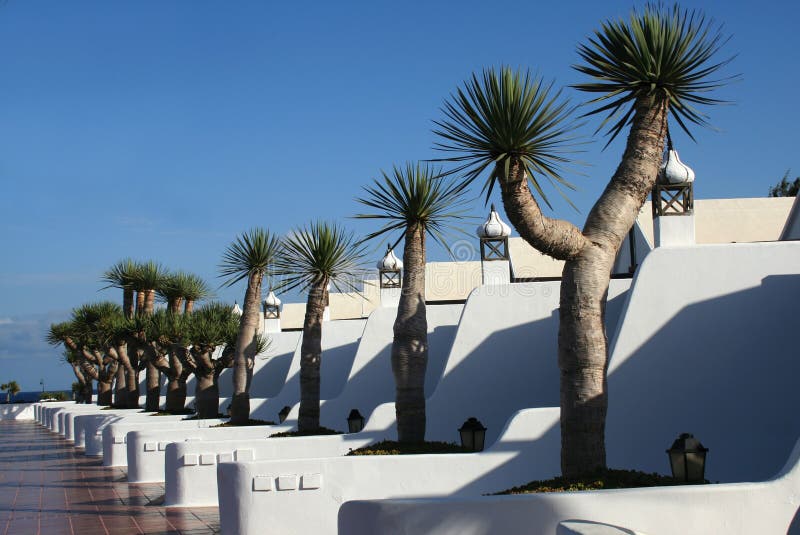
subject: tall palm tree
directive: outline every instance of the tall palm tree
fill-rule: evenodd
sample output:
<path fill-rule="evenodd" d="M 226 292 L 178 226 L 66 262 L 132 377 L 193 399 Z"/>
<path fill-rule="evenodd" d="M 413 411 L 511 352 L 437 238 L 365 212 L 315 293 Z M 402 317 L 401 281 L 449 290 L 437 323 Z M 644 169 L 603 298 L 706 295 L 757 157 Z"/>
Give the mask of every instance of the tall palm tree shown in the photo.
<path fill-rule="evenodd" d="M 615 256 L 656 179 L 663 150 L 669 115 L 685 130 L 688 124 L 705 124 L 705 116 L 694 106 L 718 103 L 705 95 L 731 79 L 712 79 L 727 62 L 714 60 L 723 42 L 722 37 L 700 13 L 648 5 L 642 12 L 634 10 L 627 20 L 607 21 L 578 52 L 585 63 L 575 68 L 594 79 L 576 88 L 600 95 L 591 101 L 599 106 L 588 114 L 607 114 L 599 128 L 609 125 L 611 140 L 630 125 L 626 148 L 619 166 L 588 216 L 582 230 L 565 221 L 545 217 L 528 187 L 529 181 L 540 197 L 542 193 L 537 177 L 559 185 L 571 143 L 567 105 L 540 83 L 508 69 L 486 71 L 480 80 L 476 75 L 443 108 L 445 119 L 437 123 L 436 133 L 444 139 L 437 148 L 459 154 L 444 159 L 457 162 L 468 183 L 489 168 L 488 184 L 499 183 L 506 213 L 522 237 L 540 251 L 565 261 L 561 291 L 558 363 L 561 369 L 561 399 L 562 475 L 575 477 L 606 465 L 604 433 L 607 408 L 607 341 L 604 326 L 605 299 Z"/>
<path fill-rule="evenodd" d="M 249 390 L 252 378 L 254 361 L 258 349 L 257 334 L 260 317 L 260 305 L 262 286 L 264 277 L 270 274 L 278 251 L 280 240 L 266 229 L 254 228 L 239 236 L 226 250 L 219 268 L 221 277 L 226 277 L 223 286 L 231 286 L 244 279 L 248 280 L 239 330 L 235 346 L 233 382 L 233 398 L 231 402 L 231 423 L 237 425 L 246 424 L 250 417 L 250 399 Z"/>
<path fill-rule="evenodd" d="M 129 257 L 118 262 L 103 274 L 102 281 L 109 284 L 105 288 L 119 288 L 123 290 L 123 309 L 125 317 L 129 318 L 133 317 L 135 310 L 134 295 L 135 287 L 138 275 L 137 272 L 139 265 Z"/>
<path fill-rule="evenodd" d="M 275 288 L 298 289 L 308 292 L 301 347 L 300 394 L 301 398 L 298 423 L 298 431 L 313 431 L 319 429 L 320 407 L 320 373 L 322 354 L 321 342 L 323 313 L 329 297 L 329 285 L 340 291 L 357 290 L 356 283 L 359 265 L 364 255 L 364 248 L 356 243 L 354 236 L 335 223 L 318 221 L 295 230 L 284 239 L 276 265 L 276 274 L 284 278 Z"/>
<path fill-rule="evenodd" d="M 391 175 L 382 171 L 382 178 L 374 181 L 372 185 L 364 187 L 365 195 L 355 200 L 375 211 L 370 213 L 358 214 L 356 218 L 377 219 L 383 222 L 382 227 L 365 237 L 365 241 L 389 234 L 399 234 L 404 241 L 403 258 L 404 265 L 402 290 L 395 323 L 391 357 L 392 368 L 395 379 L 398 440 L 402 442 L 420 442 L 424 440 L 426 423 L 424 383 L 428 357 L 427 324 L 425 294 L 426 234 L 449 250 L 444 231 L 453 228 L 451 223 L 466 218 L 462 208 L 466 201 L 464 185 L 441 177 L 439 171 L 428 165 L 406 163 L 405 167 L 394 167 Z"/>
<path fill-rule="evenodd" d="M 135 286 L 137 290 L 137 315 L 150 316 L 154 311 L 156 291 L 164 286 L 168 273 L 167 269 L 157 262 L 151 260 L 139 264 L 136 275 Z M 156 363 L 142 352 L 142 349 L 149 349 L 145 346 L 140 346 L 139 359 L 145 363 L 146 375 L 146 395 L 145 410 L 149 412 L 158 411 L 160 401 L 161 375 Z"/>

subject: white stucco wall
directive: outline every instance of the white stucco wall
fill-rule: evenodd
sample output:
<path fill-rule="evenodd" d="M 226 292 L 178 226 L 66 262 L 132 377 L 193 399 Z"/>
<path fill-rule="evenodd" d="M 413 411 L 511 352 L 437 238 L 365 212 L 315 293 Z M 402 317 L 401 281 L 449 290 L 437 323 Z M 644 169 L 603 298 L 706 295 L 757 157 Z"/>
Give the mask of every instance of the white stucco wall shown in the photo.
<path fill-rule="evenodd" d="M 6 404 L 0 405 L 0 420 L 34 420 L 34 407 L 35 403 L 15 403 L 13 404 Z"/>
<path fill-rule="evenodd" d="M 288 418 L 284 425 L 235 428 L 183 429 L 164 430 L 132 431 L 127 434 L 127 457 L 129 481 L 141 482 L 150 481 L 164 481 L 164 448 L 167 443 L 192 439 L 220 439 L 235 435 L 244 438 L 264 438 L 273 433 L 291 429 L 297 422 Z M 335 397 L 342 391 L 354 361 L 358 344 L 367 320 L 325 321 L 322 333 L 321 398 Z M 294 406 L 299 400 L 300 344 L 298 344 L 289 368 L 285 384 L 276 397 L 264 400 L 251 400 L 251 418 L 278 421 L 278 413 L 283 406 Z M 158 448 L 149 448 L 148 444 L 158 444 Z"/>
<path fill-rule="evenodd" d="M 214 459 L 237 458 L 244 454 L 256 459 L 290 458 L 343 455 L 351 448 L 358 448 L 394 434 L 394 406 L 385 406 L 383 415 L 372 414 L 375 407 L 394 399 L 394 380 L 391 368 L 391 347 L 393 336 L 393 325 L 397 312 L 396 308 L 379 307 L 369 316 L 345 387 L 341 395 L 331 400 L 323 400 L 321 408 L 321 422 L 323 426 L 347 431 L 346 417 L 351 409 L 357 408 L 368 421 L 364 431 L 356 434 L 321 437 L 298 437 L 279 439 L 233 440 L 231 436 L 220 442 L 187 442 L 176 444 L 174 453 L 167 447 L 165 460 L 166 505 L 196 506 L 217 504 L 216 468 L 213 464 L 185 464 L 184 457 L 202 455 Z M 429 357 L 426 379 L 426 392 L 431 393 L 439 382 L 464 305 L 428 305 L 427 310 Z M 298 408 L 295 404 L 294 415 Z"/>
<path fill-rule="evenodd" d="M 608 523 L 647 533 L 785 533 L 797 509 L 798 484 L 796 439 L 800 436 L 800 418 L 796 410 L 800 395 L 795 385 L 800 366 L 794 329 L 796 296 L 800 294 L 800 242 L 721 245 L 654 250 L 642 267 L 633 286 L 622 323 L 612 345 L 609 373 L 609 409 L 606 437 L 609 466 L 668 473 L 666 450 L 679 432 L 692 432 L 709 450 L 706 476 L 713 481 L 761 481 L 773 477 L 789 459 L 792 475 L 781 474 L 773 483 L 743 483 L 687 488 L 626 490 L 596 493 L 484 498 L 403 501 L 348 505 L 339 525 L 347 533 L 401 533 L 410 528 L 415 533 L 552 533 L 557 522 L 575 518 Z M 534 474 L 524 473 L 514 484 L 537 478 Z M 356 524 L 355 513 L 369 519 Z"/>

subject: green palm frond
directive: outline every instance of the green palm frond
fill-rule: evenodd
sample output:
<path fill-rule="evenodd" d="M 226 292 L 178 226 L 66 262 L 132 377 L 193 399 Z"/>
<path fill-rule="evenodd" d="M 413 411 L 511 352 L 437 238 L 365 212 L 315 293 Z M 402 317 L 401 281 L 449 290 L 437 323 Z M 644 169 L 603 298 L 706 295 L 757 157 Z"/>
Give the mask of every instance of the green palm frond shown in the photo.
<path fill-rule="evenodd" d="M 172 313 L 167 310 L 162 309 L 154 312 L 152 316 L 147 316 L 143 318 L 141 328 L 145 333 L 147 340 L 157 341 L 161 343 L 187 343 L 189 339 L 188 333 L 190 329 L 188 323 L 188 318 L 180 314 L 176 314 Z"/>
<path fill-rule="evenodd" d="M 539 77 L 532 77 L 528 71 L 515 71 L 504 66 L 498 72 L 492 68 L 484 70 L 481 78 L 475 73 L 441 108 L 446 119 L 433 122 L 438 127 L 433 132 L 443 140 L 434 144 L 435 149 L 458 154 L 433 161 L 453 162 L 459 165 L 446 174 L 464 173 L 465 186 L 470 184 L 488 169 L 489 173 L 483 188 L 488 199 L 496 181 L 506 179 L 512 164 L 520 163 L 534 189 L 549 206 L 548 200 L 542 188 L 541 178 L 548 180 L 566 200 L 562 187 L 576 188 L 562 176 L 574 163 L 572 156 L 581 143 L 574 130 L 579 126 L 570 118 L 573 108 L 566 99 L 561 100 L 561 90 L 554 92 L 552 83 L 547 84 Z"/>
<path fill-rule="evenodd" d="M 338 291 L 347 291 L 358 290 L 359 272 L 365 253 L 364 247 L 355 241 L 354 235 L 335 223 L 318 221 L 296 230 L 284 239 L 276 263 L 276 275 L 283 277 L 273 289 L 285 288 L 289 289 L 298 288 L 305 290 L 315 284 L 327 281 Z"/>
<path fill-rule="evenodd" d="M 71 324 L 77 337 L 89 345 L 100 346 L 108 344 L 115 335 L 117 326 L 124 318 L 122 309 L 118 304 L 107 301 L 85 304 L 73 310 Z"/>
<path fill-rule="evenodd" d="M 204 279 L 192 273 L 185 273 L 185 278 L 182 282 L 182 297 L 187 300 L 198 301 L 213 297 L 213 292 Z"/>
<path fill-rule="evenodd" d="M 270 275 L 273 263 L 280 247 L 280 240 L 266 229 L 260 228 L 254 228 L 241 234 L 226 250 L 219 268 L 221 277 L 228 277 L 221 286 L 230 286 L 251 275 L 260 273 L 262 277 Z"/>
<path fill-rule="evenodd" d="M 363 187 L 365 195 L 355 200 L 377 212 L 357 214 L 355 218 L 384 220 L 383 226 L 365 237 L 362 241 L 370 240 L 383 235 L 398 232 L 403 233 L 409 225 L 415 224 L 419 225 L 450 253 L 450 249 L 445 238 L 448 231 L 461 230 L 451 222 L 468 219 L 464 207 L 467 202 L 465 184 L 456 181 L 451 177 L 442 177 L 441 170 L 425 164 L 406 163 L 405 167 L 394 167 L 391 175 L 381 170 L 382 179 L 375 179 L 372 185 Z"/>
<path fill-rule="evenodd" d="M 140 265 L 130 258 L 127 258 L 120 261 L 104 272 L 101 282 L 109 284 L 101 289 L 111 288 L 130 289 L 134 289 L 135 283 L 137 279 L 137 271 Z"/>
<path fill-rule="evenodd" d="M 52 324 L 51 325 L 45 337 L 48 344 L 56 346 L 62 344 L 68 338 L 73 338 L 77 336 L 76 329 L 73 323 L 69 321 Z"/>
<path fill-rule="evenodd" d="M 585 63 L 573 66 L 576 70 L 591 77 L 594 81 L 574 85 L 578 90 L 601 94 L 587 103 L 599 105 L 584 115 L 605 114 L 597 132 L 608 126 L 609 144 L 633 118 L 636 100 L 643 97 L 668 100 L 670 114 L 687 134 L 693 138 L 686 124 L 708 125 L 707 116 L 698 110 L 696 105 L 712 105 L 726 102 L 705 95 L 738 77 L 711 78 L 734 58 L 718 61 L 714 59 L 726 41 L 719 28 L 699 12 L 681 9 L 677 5 L 669 9 L 659 5 L 648 4 L 641 13 L 634 9 L 628 19 L 607 20 L 587 43 L 579 46 L 578 53 Z"/>
<path fill-rule="evenodd" d="M 151 260 L 142 263 L 138 263 L 133 279 L 133 288 L 138 291 L 149 290 L 154 290 L 161 287 L 169 272 L 164 266 L 157 262 Z"/>
<path fill-rule="evenodd" d="M 211 302 L 201 307 L 191 315 L 188 324 L 191 343 L 197 345 L 210 345 L 217 346 L 225 344 L 230 344 L 232 339 L 234 344 L 239 331 L 240 317 L 232 312 L 232 307 L 228 304 L 216 302 Z"/>

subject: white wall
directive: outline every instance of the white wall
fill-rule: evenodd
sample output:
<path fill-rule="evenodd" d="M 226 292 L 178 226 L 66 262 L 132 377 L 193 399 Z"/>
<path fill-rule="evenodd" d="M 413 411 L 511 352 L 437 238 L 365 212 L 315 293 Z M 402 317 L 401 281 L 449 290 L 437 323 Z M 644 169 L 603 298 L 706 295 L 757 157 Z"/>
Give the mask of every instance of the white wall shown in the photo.
<path fill-rule="evenodd" d="M 343 510 L 339 525 L 346 533 L 443 533 L 552 533 L 559 521 L 576 518 L 613 524 L 648 533 L 784 533 L 792 521 L 794 534 L 800 525 L 794 518 L 800 483 L 796 465 L 799 456 L 800 418 L 796 410 L 800 394 L 795 385 L 799 370 L 796 337 L 796 296 L 800 294 L 800 242 L 780 242 L 656 249 L 648 257 L 637 276 L 611 352 L 607 433 L 608 465 L 668 473 L 666 450 L 680 431 L 692 432 L 709 448 L 707 477 L 713 481 L 760 481 L 774 476 L 785 462 L 793 471 L 769 484 L 741 483 L 717 486 L 650 489 L 510 497 L 404 501 L 348 505 Z M 514 485 L 538 478 L 536 474 L 524 471 Z M 355 523 L 356 513 L 367 519 Z M 557 434 L 556 424 L 547 435 Z"/>
<path fill-rule="evenodd" d="M 0 420 L 34 420 L 34 407 L 35 403 L 16 403 L 14 404 L 6 404 L 0 405 Z"/>

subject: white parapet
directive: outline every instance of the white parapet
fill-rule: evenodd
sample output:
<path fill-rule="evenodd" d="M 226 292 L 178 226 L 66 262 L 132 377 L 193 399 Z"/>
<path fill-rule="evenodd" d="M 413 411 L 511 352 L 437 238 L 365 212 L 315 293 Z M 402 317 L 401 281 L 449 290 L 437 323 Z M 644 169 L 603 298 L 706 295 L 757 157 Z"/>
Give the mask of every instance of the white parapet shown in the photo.
<path fill-rule="evenodd" d="M 654 221 L 654 239 L 656 247 L 673 246 L 687 246 L 696 244 L 695 229 L 695 218 L 694 214 L 687 214 L 683 215 L 670 215 L 657 217 Z"/>

